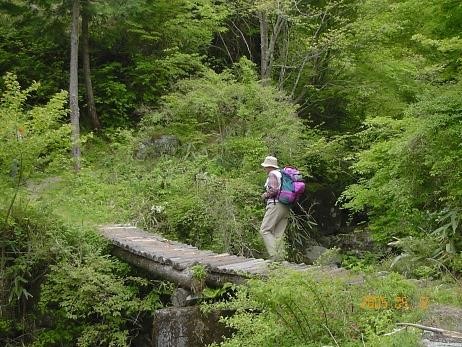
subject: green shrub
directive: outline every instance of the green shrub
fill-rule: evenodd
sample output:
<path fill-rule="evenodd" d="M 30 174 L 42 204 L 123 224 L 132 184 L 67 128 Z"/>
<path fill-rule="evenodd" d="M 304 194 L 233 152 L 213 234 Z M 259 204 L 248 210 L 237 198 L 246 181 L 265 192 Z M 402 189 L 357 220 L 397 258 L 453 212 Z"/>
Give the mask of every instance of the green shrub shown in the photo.
<path fill-rule="evenodd" d="M 141 137 L 150 137 L 154 134 L 175 134 L 185 146 L 186 153 L 192 150 L 199 152 L 204 149 L 229 171 L 247 169 L 249 164 L 253 165 L 269 153 L 276 154 L 281 161 L 297 164 L 303 148 L 302 135 L 303 124 L 296 114 L 296 106 L 281 92 L 271 87 L 263 87 L 257 80 L 251 63 L 243 58 L 235 67 L 234 73 L 228 70 L 218 74 L 208 69 L 201 78 L 179 81 L 176 91 L 164 97 L 162 105 L 159 111 L 146 116 L 143 120 Z"/>
<path fill-rule="evenodd" d="M 161 58 L 150 56 L 136 55 L 134 61 L 135 65 L 131 75 L 133 87 L 136 88 L 139 101 L 145 104 L 157 104 L 161 96 L 170 91 L 176 82 L 181 79 L 200 74 L 200 72 L 204 70 L 204 66 L 199 55 L 182 53 L 172 49 L 167 56 Z"/>
<path fill-rule="evenodd" d="M 56 160 L 62 160 L 70 146 L 70 125 L 61 123 L 67 113 L 65 106 L 67 97 L 67 93 L 63 91 L 54 95 L 45 106 L 37 105 L 31 108 L 27 107 L 27 101 L 31 94 L 39 88 L 39 84 L 35 83 L 22 91 L 15 75 L 7 73 L 4 77 L 4 87 L 0 102 L 0 122 L 2 126 L 0 130 L 0 181 L 10 181 L 16 183 L 18 176 L 29 177 L 32 172 L 45 169 Z"/>
<path fill-rule="evenodd" d="M 47 329 L 38 335 L 35 345 L 42 346 L 57 345 L 61 343 L 70 343 L 82 346 L 108 345 L 113 346 L 129 346 L 129 340 L 133 335 L 144 313 L 152 313 L 160 304 L 159 297 L 155 291 L 148 292 L 144 297 L 140 297 L 140 289 L 152 287 L 148 280 L 130 276 L 129 266 L 103 255 L 87 255 L 74 262 L 62 262 L 51 267 L 51 271 L 42 287 L 39 305 L 41 312 L 49 317 L 53 323 L 53 328 Z"/>
<path fill-rule="evenodd" d="M 452 252 L 448 251 L 443 243 L 432 235 L 428 235 L 420 237 L 409 237 L 403 238 L 391 243 L 397 247 L 401 253 L 393 259 L 390 265 L 392 269 L 405 275 L 420 278 L 439 278 L 451 271 L 456 272 L 460 272 L 460 253 Z"/>
<path fill-rule="evenodd" d="M 422 237 L 430 233 L 437 244 L 432 243 L 434 249 L 445 254 L 446 259 L 443 263 L 447 266 L 452 258 L 462 250 L 459 224 L 462 192 L 461 179 L 462 166 L 459 159 L 462 153 L 459 139 L 462 133 L 462 126 L 459 120 L 461 107 L 460 94 L 462 87 L 460 82 L 440 88 L 437 97 L 433 92 L 423 95 L 419 101 L 408 108 L 404 116 L 397 119 L 377 117 L 368 121 L 367 128 L 361 135 L 366 141 L 371 141 L 371 147 L 359 153 L 359 160 L 354 165 L 355 172 L 362 177 L 358 183 L 351 185 L 344 193 L 344 206 L 357 211 L 365 209 L 369 212 L 371 229 L 374 233 L 376 239 L 382 242 L 391 242 L 393 238 Z"/>
<path fill-rule="evenodd" d="M 151 220 L 145 218 L 142 224 L 169 237 L 204 248 L 219 251 L 227 251 L 241 254 L 250 252 L 257 236 L 254 225 L 256 213 L 261 211 L 263 206 L 258 200 L 258 187 L 240 177 L 234 179 L 213 174 L 215 163 L 203 157 L 199 157 L 188 162 L 184 162 L 180 159 L 173 158 L 166 160 L 161 160 L 151 173 L 152 190 L 153 194 L 148 198 L 151 203 Z"/>
<path fill-rule="evenodd" d="M 93 70 L 94 74 L 93 81 L 95 93 L 95 103 L 98 110 L 100 120 L 104 126 L 111 127 L 122 127 L 130 125 L 133 121 L 131 114 L 135 108 L 136 97 L 134 93 L 124 80 L 122 63 L 112 62 Z"/>
<path fill-rule="evenodd" d="M 401 321 L 416 321 L 421 315 L 419 292 L 416 287 L 397 274 L 391 274 L 385 277 L 367 277 L 364 285 L 349 285 L 348 281 L 323 277 L 319 274 L 301 273 L 292 273 L 280 270 L 272 274 L 268 281 L 252 280 L 238 291 L 237 296 L 232 302 L 215 304 L 216 307 L 236 309 L 236 315 L 222 320 L 229 326 L 236 330 L 235 334 L 224 342 L 221 346 L 299 346 L 340 345 L 353 346 L 363 343 L 386 346 L 386 341 L 415 340 L 415 336 L 398 334 L 394 337 L 382 337 L 383 333 L 391 332 L 395 327 L 395 323 Z"/>
<path fill-rule="evenodd" d="M 20 204 L 13 208 L 7 224 L 0 218 L 1 279 L 0 286 L 0 303 L 6 315 L 0 319 L 0 328 L 4 333 L 0 338 L 0 344 L 13 345 L 32 341 L 34 346 L 87 346 L 104 345 L 127 346 L 130 338 L 134 337 L 139 329 L 138 319 L 142 319 L 160 305 L 159 294 L 162 290 L 156 283 L 133 276 L 128 266 L 106 255 L 106 243 L 93 229 L 66 225 L 49 209 L 29 204 Z M 0 208 L 1 216 L 6 214 L 5 208 Z"/>
<path fill-rule="evenodd" d="M 2 251 L 2 272 L 6 281 L 10 286 L 5 289 L 9 292 L 10 302 L 17 304 L 23 299 L 27 299 L 32 296 L 29 292 L 32 285 L 42 277 L 44 269 L 60 260 L 87 252 L 93 243 L 98 244 L 97 237 L 87 230 L 69 227 L 57 220 L 48 209 L 43 209 L 21 204 L 13 208 L 7 225 L 2 217 L 0 227 L 1 233 L 0 244 Z M 6 215 L 6 208 L 0 209 L 1 215 Z M 80 243 L 84 237 L 86 243 Z"/>
<path fill-rule="evenodd" d="M 341 264 L 344 268 L 355 271 L 372 271 L 376 270 L 376 266 L 379 261 L 379 255 L 371 252 L 365 252 L 359 256 L 353 252 L 345 252 L 347 253 L 342 255 L 342 260 Z"/>

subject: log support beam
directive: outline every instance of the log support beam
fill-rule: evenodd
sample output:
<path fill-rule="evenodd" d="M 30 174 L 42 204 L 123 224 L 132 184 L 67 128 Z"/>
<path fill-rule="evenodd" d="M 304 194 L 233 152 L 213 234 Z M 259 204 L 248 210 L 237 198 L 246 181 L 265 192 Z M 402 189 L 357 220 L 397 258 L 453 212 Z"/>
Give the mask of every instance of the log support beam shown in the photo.
<path fill-rule="evenodd" d="M 112 253 L 114 255 L 122 259 L 135 266 L 143 269 L 154 276 L 161 279 L 176 283 L 180 287 L 193 291 L 196 291 L 197 285 L 197 279 L 194 278 L 193 273 L 189 267 L 183 270 L 175 269 L 172 265 L 162 264 L 118 247 L 114 247 Z M 205 278 L 205 283 L 207 286 L 216 288 L 222 286 L 226 283 L 241 284 L 245 282 L 247 278 L 238 275 L 219 273 L 214 273 L 208 271 Z"/>

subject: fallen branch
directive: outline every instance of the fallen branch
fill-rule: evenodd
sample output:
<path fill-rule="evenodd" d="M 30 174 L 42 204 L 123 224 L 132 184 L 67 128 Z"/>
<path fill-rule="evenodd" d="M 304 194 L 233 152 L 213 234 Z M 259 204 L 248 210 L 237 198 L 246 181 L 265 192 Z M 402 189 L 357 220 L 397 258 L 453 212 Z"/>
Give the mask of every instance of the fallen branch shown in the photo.
<path fill-rule="evenodd" d="M 404 326 L 409 326 L 417 328 L 424 330 L 442 334 L 448 337 L 457 338 L 461 338 L 462 340 L 462 333 L 460 332 L 451 331 L 443 329 L 432 327 L 424 326 L 419 324 L 409 323 L 397 323 L 397 325 Z"/>
<path fill-rule="evenodd" d="M 406 329 L 407 329 L 407 327 L 403 327 L 403 328 L 396 329 L 391 332 L 384 334 L 382 335 L 385 336 L 389 336 L 397 333 Z"/>

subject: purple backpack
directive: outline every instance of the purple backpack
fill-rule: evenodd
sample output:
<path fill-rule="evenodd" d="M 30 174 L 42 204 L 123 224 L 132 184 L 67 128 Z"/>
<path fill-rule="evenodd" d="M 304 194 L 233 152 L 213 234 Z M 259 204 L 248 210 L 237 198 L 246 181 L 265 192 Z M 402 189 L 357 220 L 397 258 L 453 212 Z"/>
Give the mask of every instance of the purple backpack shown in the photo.
<path fill-rule="evenodd" d="M 305 183 L 301 174 L 296 168 L 287 166 L 280 170 L 282 175 L 281 182 L 281 187 L 280 192 L 278 197 L 278 201 L 286 205 L 291 205 L 298 201 L 299 198 L 303 195 L 305 188 Z"/>

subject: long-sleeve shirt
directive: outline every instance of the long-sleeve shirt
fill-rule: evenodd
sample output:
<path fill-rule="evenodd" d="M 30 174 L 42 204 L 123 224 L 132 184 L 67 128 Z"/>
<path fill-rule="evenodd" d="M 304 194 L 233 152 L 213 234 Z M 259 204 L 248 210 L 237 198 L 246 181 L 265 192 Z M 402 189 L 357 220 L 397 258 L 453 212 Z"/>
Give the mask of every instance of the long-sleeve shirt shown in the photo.
<path fill-rule="evenodd" d="M 265 185 L 266 191 L 264 195 L 267 200 L 267 202 L 275 202 L 279 201 L 277 199 L 280 191 L 281 183 L 281 175 L 279 171 L 277 170 L 272 170 L 268 175 L 268 177 Z"/>

